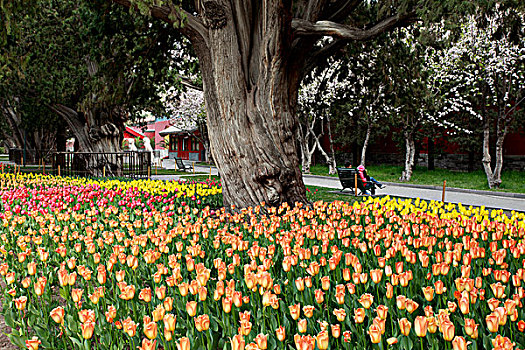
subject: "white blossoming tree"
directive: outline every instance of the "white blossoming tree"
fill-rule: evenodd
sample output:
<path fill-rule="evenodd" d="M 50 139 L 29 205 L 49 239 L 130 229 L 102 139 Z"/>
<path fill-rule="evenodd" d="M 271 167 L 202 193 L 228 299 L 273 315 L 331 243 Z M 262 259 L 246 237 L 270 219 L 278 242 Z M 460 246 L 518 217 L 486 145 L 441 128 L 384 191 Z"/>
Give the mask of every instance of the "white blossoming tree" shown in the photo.
<path fill-rule="evenodd" d="M 336 174 L 336 168 L 331 127 L 331 110 L 336 100 L 336 95 L 340 90 L 345 88 L 346 83 L 337 72 L 341 70 L 342 61 L 333 61 L 324 69 L 315 69 L 307 79 L 305 79 L 301 85 L 298 101 L 298 115 L 299 119 L 298 136 L 298 141 L 301 154 L 302 173 L 310 173 L 312 158 L 316 150 L 320 151 L 329 167 L 329 174 Z M 329 151 L 323 148 L 321 140 L 325 134 L 329 140 Z"/>
<path fill-rule="evenodd" d="M 503 166 L 503 146 L 506 136 L 518 119 L 523 116 L 523 107 L 525 99 L 525 40 L 523 34 L 512 40 L 500 30 L 502 22 L 508 14 L 501 13 L 488 19 L 485 27 L 478 26 L 474 18 L 469 18 L 463 26 L 459 39 L 446 50 L 435 51 L 431 57 L 434 82 L 443 95 L 443 105 L 434 117 L 435 122 L 448 128 L 470 135 L 482 128 L 483 167 L 486 174 L 489 188 L 498 188 L 501 183 L 501 173 Z M 458 122 L 461 116 L 466 114 L 479 123 L 465 125 Z M 491 132 L 495 132 L 495 144 L 491 144 Z M 491 155 L 490 148 L 494 147 L 494 160 Z"/>

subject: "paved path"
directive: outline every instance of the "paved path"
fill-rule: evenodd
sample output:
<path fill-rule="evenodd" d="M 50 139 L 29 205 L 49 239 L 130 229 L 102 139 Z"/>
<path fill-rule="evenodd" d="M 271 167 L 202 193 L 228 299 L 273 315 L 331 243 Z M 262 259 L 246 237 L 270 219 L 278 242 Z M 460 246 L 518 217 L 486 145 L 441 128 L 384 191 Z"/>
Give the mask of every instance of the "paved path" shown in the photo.
<path fill-rule="evenodd" d="M 521 194 L 507 193 L 461 189 L 447 188 L 445 195 L 445 202 L 461 203 L 465 206 L 484 206 L 487 208 L 500 208 L 506 210 L 513 210 L 525 212 L 525 194 Z M 375 194 L 382 195 L 388 195 L 409 198 L 420 198 L 426 200 L 430 200 L 441 201 L 442 195 L 442 187 L 392 183 L 384 182 L 387 186 L 383 189 L 378 189 Z M 341 189 L 341 185 L 338 178 L 324 176 L 304 175 L 303 178 L 305 185 L 337 189 Z M 174 175 L 160 175 L 151 177 L 155 179 L 170 180 L 181 178 L 180 176 Z M 210 167 L 195 166 L 195 171 L 206 174 L 210 173 Z M 212 175 L 217 175 L 217 168 L 211 167 Z M 352 195 L 348 189 L 343 192 Z M 189 174 L 182 177 L 190 177 L 193 175 Z"/>

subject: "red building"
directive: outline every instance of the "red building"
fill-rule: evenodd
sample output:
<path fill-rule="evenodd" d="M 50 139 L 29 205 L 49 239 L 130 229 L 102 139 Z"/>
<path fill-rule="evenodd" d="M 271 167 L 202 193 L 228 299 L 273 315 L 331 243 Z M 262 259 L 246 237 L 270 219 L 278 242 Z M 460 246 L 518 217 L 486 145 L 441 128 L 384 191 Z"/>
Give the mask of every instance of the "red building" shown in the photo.
<path fill-rule="evenodd" d="M 168 135 L 169 139 L 169 147 L 168 152 L 169 158 L 180 158 L 184 160 L 199 161 L 205 161 L 205 157 L 204 146 L 199 139 L 199 132 L 197 129 L 191 130 L 182 130 L 174 126 L 171 126 L 159 132 L 159 135 L 163 137 Z"/>
<path fill-rule="evenodd" d="M 124 139 L 130 138 L 134 138 L 133 139 L 137 137 L 141 139 L 143 139 L 146 135 L 137 127 L 130 126 L 126 126 L 124 132 Z"/>

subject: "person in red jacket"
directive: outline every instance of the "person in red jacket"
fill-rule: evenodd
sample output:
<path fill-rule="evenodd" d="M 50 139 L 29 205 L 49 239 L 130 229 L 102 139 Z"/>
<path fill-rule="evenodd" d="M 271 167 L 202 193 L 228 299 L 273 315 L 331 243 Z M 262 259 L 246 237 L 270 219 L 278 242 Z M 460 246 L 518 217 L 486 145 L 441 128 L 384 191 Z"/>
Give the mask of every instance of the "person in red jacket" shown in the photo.
<path fill-rule="evenodd" d="M 372 177 L 369 176 L 364 166 L 360 164 L 357 168 L 358 173 L 362 181 L 364 186 L 366 187 L 368 182 L 375 185 L 381 189 L 385 187 L 385 185 L 381 183 Z M 366 191 L 365 192 L 365 194 L 369 194 Z"/>

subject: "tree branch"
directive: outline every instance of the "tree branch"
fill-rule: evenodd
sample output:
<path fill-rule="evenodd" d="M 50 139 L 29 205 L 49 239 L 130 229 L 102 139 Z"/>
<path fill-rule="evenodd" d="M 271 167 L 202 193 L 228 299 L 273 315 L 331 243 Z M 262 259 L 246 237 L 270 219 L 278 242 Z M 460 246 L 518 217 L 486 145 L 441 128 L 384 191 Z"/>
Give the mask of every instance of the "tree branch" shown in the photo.
<path fill-rule="evenodd" d="M 181 76 L 178 77 L 181 79 L 181 83 L 182 85 L 195 90 L 199 91 L 203 91 L 203 87 L 201 86 L 196 85 L 188 78 Z"/>
<path fill-rule="evenodd" d="M 172 24 L 179 21 L 179 24 L 185 23 L 178 28 L 182 34 L 186 35 L 189 39 L 196 39 L 196 35 L 207 41 L 207 29 L 201 20 L 181 8 L 176 10 L 169 6 L 150 5 L 149 8 L 152 17 L 159 19 L 167 23 Z M 130 0 L 112 0 L 113 2 L 128 8 L 137 8 Z"/>
<path fill-rule="evenodd" d="M 390 17 L 380 22 L 368 29 L 361 29 L 354 27 L 330 21 L 318 21 L 314 23 L 297 18 L 292 20 L 292 26 L 295 35 L 300 36 L 316 35 L 317 36 L 330 36 L 343 39 L 360 41 L 372 39 L 385 32 L 397 26 L 415 21 L 417 17 L 414 12 L 406 14 L 399 14 Z"/>

